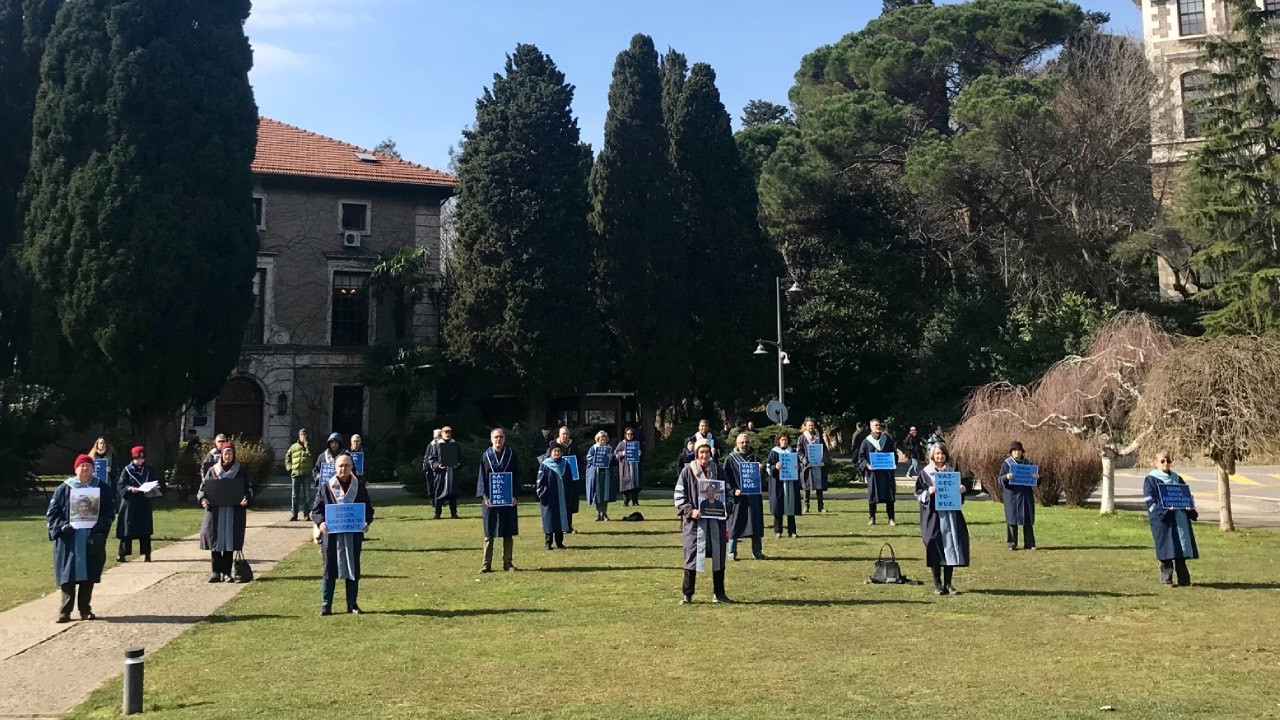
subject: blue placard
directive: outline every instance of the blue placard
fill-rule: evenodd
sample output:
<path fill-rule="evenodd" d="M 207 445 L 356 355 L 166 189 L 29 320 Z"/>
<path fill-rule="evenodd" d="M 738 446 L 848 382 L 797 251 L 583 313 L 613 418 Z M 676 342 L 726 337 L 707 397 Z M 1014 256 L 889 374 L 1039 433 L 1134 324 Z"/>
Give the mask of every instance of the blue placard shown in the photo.
<path fill-rule="evenodd" d="M 798 457 L 796 453 L 791 451 L 780 451 L 778 454 L 780 466 L 779 479 L 784 482 L 795 481 L 799 479 L 798 466 Z"/>
<path fill-rule="evenodd" d="M 630 463 L 639 462 L 640 458 L 640 445 L 639 441 L 626 441 L 624 447 L 626 461 Z"/>
<path fill-rule="evenodd" d="M 936 492 L 934 499 L 934 510 L 939 511 L 959 511 L 962 507 L 961 476 L 959 472 L 938 472 L 933 475 L 933 482 Z"/>
<path fill-rule="evenodd" d="M 94 471 L 93 476 L 97 478 L 102 482 L 108 482 L 109 471 L 107 458 L 98 458 L 93 460 Z"/>
<path fill-rule="evenodd" d="M 895 453 L 889 452 L 873 452 L 869 454 L 870 465 L 870 469 L 874 471 L 889 470 L 896 470 L 897 464 Z"/>
<path fill-rule="evenodd" d="M 320 480 L 322 484 L 326 483 L 336 475 L 336 468 L 334 462 L 326 462 L 321 465 L 321 473 Z"/>
<path fill-rule="evenodd" d="M 326 530 L 329 534 L 352 533 L 362 532 L 365 524 L 366 511 L 364 503 L 330 503 L 325 505 L 325 516 Z"/>
<path fill-rule="evenodd" d="M 1038 485 L 1038 479 L 1034 476 L 1038 475 L 1039 470 L 1037 465 L 1015 463 L 1011 465 L 1011 473 L 1014 477 L 1008 482 L 1012 485 L 1027 486 L 1033 487 Z"/>
<path fill-rule="evenodd" d="M 760 464 L 755 462 L 742 462 L 738 464 L 739 484 L 741 492 L 745 495 L 757 495 L 762 494 L 762 488 Z"/>
<path fill-rule="evenodd" d="M 605 446 L 596 445 L 591 448 L 591 461 L 592 467 L 599 468 L 609 468 L 611 464 L 612 448 Z"/>
<path fill-rule="evenodd" d="M 1181 483 L 1162 483 L 1157 485 L 1162 505 L 1169 509 L 1195 509 L 1194 499 L 1189 486 Z"/>
<path fill-rule="evenodd" d="M 817 443 L 809 443 L 806 448 L 806 458 L 809 465 L 814 466 L 821 465 L 824 461 L 824 449 L 822 445 Z"/>
<path fill-rule="evenodd" d="M 513 474 L 509 472 L 501 472 L 499 473 L 490 473 L 488 477 L 489 483 L 489 506 L 494 507 L 505 507 L 514 505 L 514 485 Z"/>
<path fill-rule="evenodd" d="M 571 476 L 575 481 L 579 479 L 579 471 L 577 457 L 578 456 L 570 454 L 562 457 L 567 463 L 570 469 Z"/>
<path fill-rule="evenodd" d="M 348 453 L 353 460 L 354 473 L 357 475 L 364 475 L 364 451 L 353 451 Z"/>

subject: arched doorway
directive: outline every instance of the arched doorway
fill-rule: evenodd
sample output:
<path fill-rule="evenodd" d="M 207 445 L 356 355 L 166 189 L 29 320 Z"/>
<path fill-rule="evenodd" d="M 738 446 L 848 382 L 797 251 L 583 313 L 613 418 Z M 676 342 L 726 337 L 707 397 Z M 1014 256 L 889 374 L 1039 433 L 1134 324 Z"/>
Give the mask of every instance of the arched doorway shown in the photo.
<path fill-rule="evenodd" d="M 264 395 L 258 384 L 248 377 L 232 377 L 223 387 L 215 403 L 215 432 L 225 434 L 229 436 L 238 435 L 247 440 L 261 441 L 263 433 Z"/>

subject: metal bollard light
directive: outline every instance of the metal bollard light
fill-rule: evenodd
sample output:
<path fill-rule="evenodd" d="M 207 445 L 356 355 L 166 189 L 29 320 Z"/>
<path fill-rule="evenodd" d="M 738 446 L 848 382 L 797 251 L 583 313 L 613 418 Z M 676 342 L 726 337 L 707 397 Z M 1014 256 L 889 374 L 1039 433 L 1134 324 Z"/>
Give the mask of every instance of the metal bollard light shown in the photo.
<path fill-rule="evenodd" d="M 126 649 L 123 679 L 123 715 L 139 714 L 143 712 L 144 647 L 132 647 Z"/>

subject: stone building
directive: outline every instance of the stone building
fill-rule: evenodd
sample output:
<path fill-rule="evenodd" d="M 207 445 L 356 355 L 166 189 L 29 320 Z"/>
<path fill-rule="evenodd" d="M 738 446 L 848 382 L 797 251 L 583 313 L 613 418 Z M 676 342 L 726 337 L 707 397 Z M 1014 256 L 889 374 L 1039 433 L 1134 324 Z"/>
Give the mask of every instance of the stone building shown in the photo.
<path fill-rule="evenodd" d="M 246 331 L 240 361 L 215 402 L 188 410 L 182 424 L 208 438 L 219 432 L 265 440 L 281 458 L 300 427 L 309 428 L 314 443 L 320 444 L 329 432 L 360 433 L 373 444 L 388 432 L 393 418 L 391 399 L 362 385 L 360 375 L 371 345 L 396 339 L 391 301 L 381 300 L 368 288 L 370 272 L 384 255 L 408 246 L 427 250 L 433 274 L 428 291 L 413 306 L 412 322 L 402 327 L 417 343 L 438 343 L 440 326 L 439 274 L 441 205 L 453 194 L 456 180 L 451 175 L 381 153 L 376 153 L 267 118 L 261 118 L 254 169 L 253 205 L 261 240 L 254 286 L 257 303 Z M 415 415 L 434 416 L 434 396 L 415 407 Z"/>

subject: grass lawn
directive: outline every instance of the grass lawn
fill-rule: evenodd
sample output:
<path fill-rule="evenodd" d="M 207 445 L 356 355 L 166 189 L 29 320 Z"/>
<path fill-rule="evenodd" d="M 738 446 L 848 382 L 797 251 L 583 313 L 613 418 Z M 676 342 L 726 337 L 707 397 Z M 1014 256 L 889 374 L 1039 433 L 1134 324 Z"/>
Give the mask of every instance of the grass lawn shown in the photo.
<path fill-rule="evenodd" d="M 30 507 L 0 509 L 0 545 L 5 551 L 0 558 L 0 610 L 2 611 L 56 590 L 53 573 L 53 546 L 48 538 L 44 507 L 33 500 Z M 199 531 L 201 509 L 191 502 L 179 503 L 156 501 L 154 514 L 153 550 L 168 543 Z M 107 548 L 107 568 L 115 564 L 117 544 L 114 524 Z M 134 549 L 136 560 L 138 548 L 136 542 Z"/>
<path fill-rule="evenodd" d="M 298 550 L 212 617 L 148 658 L 148 718 L 306 717 L 383 718 L 453 717 L 474 718 L 1036 718 L 1280 718 L 1275 683 L 1280 666 L 1280 534 L 1244 531 L 1225 537 L 1210 525 L 1198 528 L 1203 560 L 1191 564 L 1195 588 L 1160 587 L 1145 517 L 1129 513 L 1106 519 L 1089 510 L 1041 509 L 1037 531 L 1039 552 L 1006 551 L 1001 506 L 981 502 L 968 505 L 975 567 L 957 570 L 958 596 L 935 598 L 929 586 L 875 586 L 864 583 L 881 542 L 892 541 L 908 575 L 926 579 L 913 502 L 900 502 L 902 526 L 867 528 L 862 502 L 834 502 L 831 515 L 800 517 L 800 540 L 765 538 L 770 560 L 733 562 L 726 581 L 737 606 L 710 604 L 710 577 L 701 578 L 694 606 L 678 607 L 681 556 L 677 523 L 668 504 L 650 500 L 641 508 L 651 521 L 596 523 L 584 515 L 567 551 L 543 551 L 535 504 L 524 504 L 515 560 L 522 573 L 481 575 L 478 508 L 467 506 L 463 520 L 429 521 L 427 507 L 410 503 L 381 507 L 363 557 L 362 616 L 318 617 L 318 557 L 313 545 Z M 121 683 L 113 680 L 72 713 L 73 718 L 116 717 Z"/>

